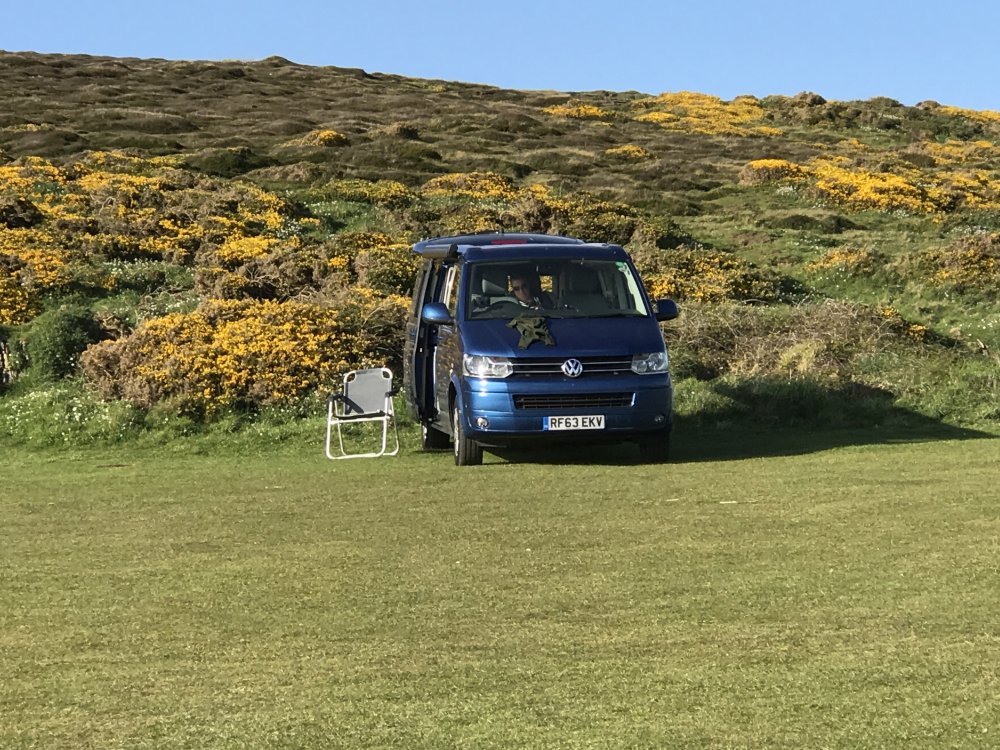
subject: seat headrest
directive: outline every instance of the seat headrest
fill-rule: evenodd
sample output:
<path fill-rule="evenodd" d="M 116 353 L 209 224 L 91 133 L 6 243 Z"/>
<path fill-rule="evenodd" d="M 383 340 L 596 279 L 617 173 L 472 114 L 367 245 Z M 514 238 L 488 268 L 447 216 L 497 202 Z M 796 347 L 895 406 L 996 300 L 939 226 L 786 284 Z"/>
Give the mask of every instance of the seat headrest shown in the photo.
<path fill-rule="evenodd" d="M 570 290 L 576 293 L 594 293 L 601 294 L 602 290 L 600 279 L 596 271 L 588 268 L 580 267 L 575 267 L 570 270 L 568 281 L 568 286 Z"/>
<path fill-rule="evenodd" d="M 482 293 L 489 296 L 503 296 L 507 294 L 507 274 L 504 270 L 482 268 L 482 277 L 481 281 L 482 287 Z"/>

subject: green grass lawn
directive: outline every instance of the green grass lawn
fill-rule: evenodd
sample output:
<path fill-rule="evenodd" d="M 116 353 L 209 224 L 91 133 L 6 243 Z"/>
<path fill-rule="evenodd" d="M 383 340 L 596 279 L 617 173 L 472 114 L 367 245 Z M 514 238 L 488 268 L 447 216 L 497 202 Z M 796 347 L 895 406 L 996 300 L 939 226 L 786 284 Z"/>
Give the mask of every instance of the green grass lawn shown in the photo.
<path fill-rule="evenodd" d="M 865 433 L 678 436 L 676 462 L 658 466 L 634 464 L 629 451 L 580 451 L 548 461 L 509 462 L 489 454 L 483 467 L 456 469 L 449 455 L 415 453 L 412 431 L 399 458 L 326 462 L 319 441 L 259 453 L 176 451 L 38 453 L 6 452 L 0 501 L 0 748 L 995 748 L 1000 742 L 1000 487 L 1000 441 L 943 431 L 917 443 Z"/>

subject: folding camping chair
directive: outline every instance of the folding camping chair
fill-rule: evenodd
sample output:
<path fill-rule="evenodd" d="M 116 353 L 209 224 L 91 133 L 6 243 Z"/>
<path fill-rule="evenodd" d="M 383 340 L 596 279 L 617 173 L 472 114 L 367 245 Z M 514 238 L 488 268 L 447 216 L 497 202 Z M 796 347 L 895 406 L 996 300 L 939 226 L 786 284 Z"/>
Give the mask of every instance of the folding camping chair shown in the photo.
<path fill-rule="evenodd" d="M 329 396 L 327 407 L 326 456 L 331 459 L 373 457 L 397 454 L 399 449 L 398 431 L 394 416 L 393 397 L 397 391 L 392 386 L 392 372 L 386 367 L 350 371 L 344 377 L 342 392 Z M 343 426 L 364 422 L 381 422 L 381 444 L 379 449 L 367 452 L 348 453 L 344 448 Z M 340 454 L 334 456 L 331 451 L 331 436 L 335 427 L 337 432 Z M 389 427 L 391 422 L 396 444 L 391 452 L 386 452 Z"/>

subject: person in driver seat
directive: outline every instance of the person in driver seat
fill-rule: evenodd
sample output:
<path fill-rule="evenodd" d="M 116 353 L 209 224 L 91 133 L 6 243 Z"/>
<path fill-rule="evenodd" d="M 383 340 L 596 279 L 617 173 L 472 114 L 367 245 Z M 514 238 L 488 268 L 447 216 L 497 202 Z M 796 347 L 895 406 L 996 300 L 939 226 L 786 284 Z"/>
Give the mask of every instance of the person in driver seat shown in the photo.
<path fill-rule="evenodd" d="M 517 270 L 511 276 L 510 283 L 513 294 L 523 306 L 539 309 L 552 309 L 556 306 L 550 295 L 542 290 L 539 277 L 533 270 Z"/>

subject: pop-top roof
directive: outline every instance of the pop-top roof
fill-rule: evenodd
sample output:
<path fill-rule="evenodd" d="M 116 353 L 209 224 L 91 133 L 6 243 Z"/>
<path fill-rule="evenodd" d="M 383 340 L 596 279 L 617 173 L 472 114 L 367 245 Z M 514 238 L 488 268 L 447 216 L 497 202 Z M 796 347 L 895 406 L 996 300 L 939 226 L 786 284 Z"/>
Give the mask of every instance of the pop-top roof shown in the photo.
<path fill-rule="evenodd" d="M 531 244 L 548 245 L 583 245 L 584 241 L 576 238 L 536 233 L 519 233 L 486 232 L 482 233 L 434 238 L 420 241 L 413 245 L 413 252 L 428 258 L 444 258 L 450 253 L 457 253 L 463 247 L 511 246 Z"/>

